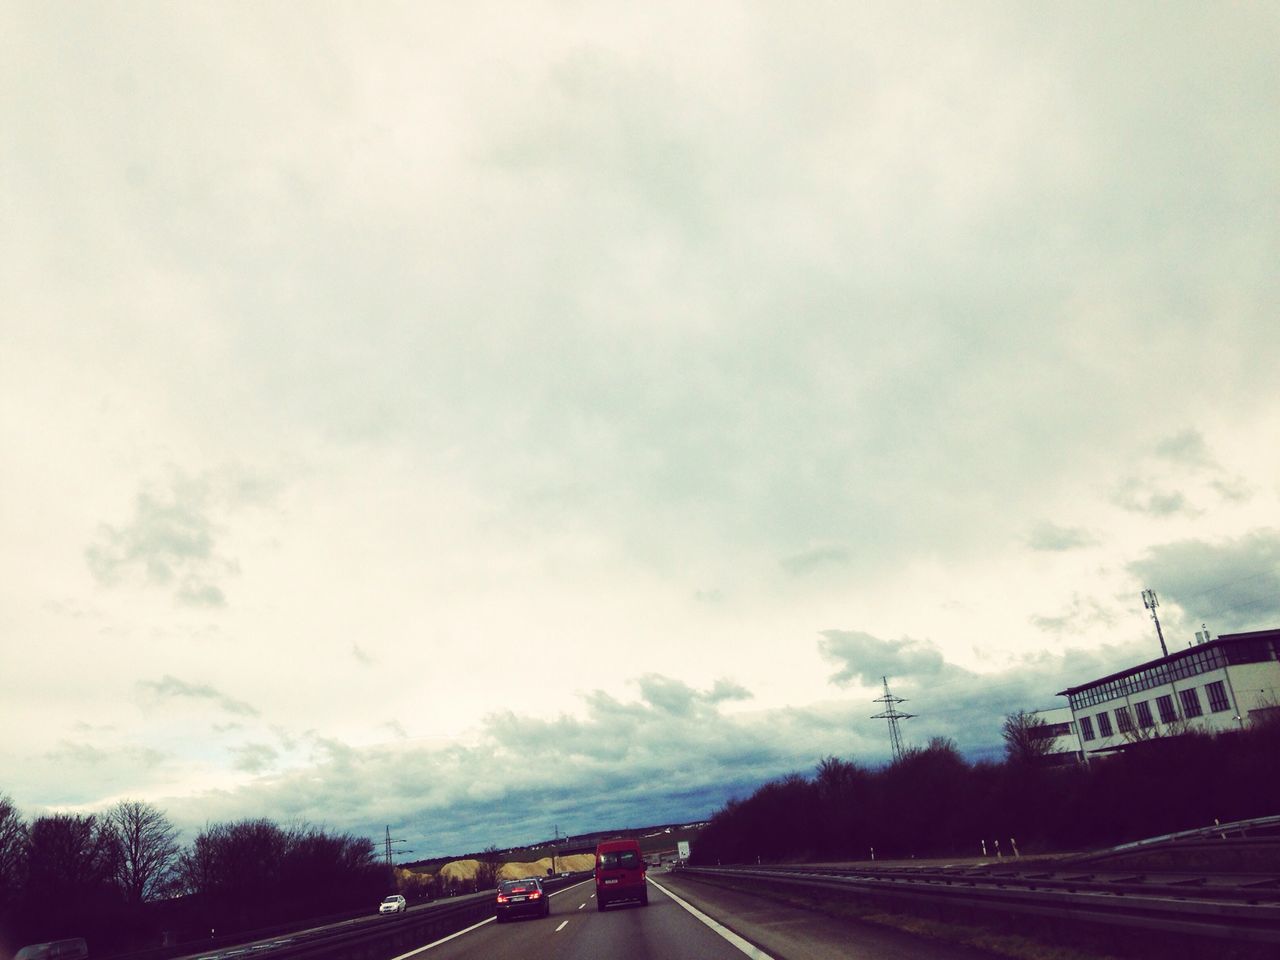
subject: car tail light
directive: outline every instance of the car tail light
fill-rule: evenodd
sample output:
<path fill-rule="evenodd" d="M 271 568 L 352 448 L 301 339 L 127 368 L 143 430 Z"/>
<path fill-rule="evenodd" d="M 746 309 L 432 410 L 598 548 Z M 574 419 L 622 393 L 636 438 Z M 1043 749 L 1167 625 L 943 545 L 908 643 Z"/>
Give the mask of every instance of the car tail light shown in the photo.
<path fill-rule="evenodd" d="M 506 896 L 499 894 L 497 897 L 497 903 L 504 903 L 508 902 L 508 898 Z"/>
<path fill-rule="evenodd" d="M 542 895 L 540 891 L 534 890 L 529 895 L 529 899 L 538 899 Z"/>

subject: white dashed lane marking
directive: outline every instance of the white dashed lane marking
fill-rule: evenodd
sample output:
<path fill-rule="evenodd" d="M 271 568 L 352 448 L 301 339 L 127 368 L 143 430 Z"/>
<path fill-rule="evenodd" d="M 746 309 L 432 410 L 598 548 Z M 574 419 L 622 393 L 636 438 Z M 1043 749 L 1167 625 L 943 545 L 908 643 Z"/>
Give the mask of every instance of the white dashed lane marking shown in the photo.
<path fill-rule="evenodd" d="M 558 926 L 554 932 L 559 932 L 567 925 L 568 921 L 566 919 Z"/>

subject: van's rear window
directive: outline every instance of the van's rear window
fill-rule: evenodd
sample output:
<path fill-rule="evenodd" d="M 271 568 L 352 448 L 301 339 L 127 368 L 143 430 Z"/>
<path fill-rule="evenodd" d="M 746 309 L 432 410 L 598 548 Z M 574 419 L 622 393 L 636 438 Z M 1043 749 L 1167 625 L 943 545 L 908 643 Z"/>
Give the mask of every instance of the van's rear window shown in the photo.
<path fill-rule="evenodd" d="M 637 869 L 641 861 L 635 851 L 622 851 L 620 852 L 604 852 L 600 854 L 600 867 L 607 868 Z"/>

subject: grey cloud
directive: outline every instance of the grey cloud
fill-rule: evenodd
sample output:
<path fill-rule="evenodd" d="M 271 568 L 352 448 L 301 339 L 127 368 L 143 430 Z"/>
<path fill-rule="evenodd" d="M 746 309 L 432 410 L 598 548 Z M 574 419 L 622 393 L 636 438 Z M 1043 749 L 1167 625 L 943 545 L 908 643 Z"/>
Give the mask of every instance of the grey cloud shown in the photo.
<path fill-rule="evenodd" d="M 764 781 L 794 771 L 809 773 L 822 756 L 835 755 L 878 766 L 890 757 L 885 723 L 870 718 L 881 709 L 871 691 L 855 699 L 724 716 L 714 709 L 715 690 L 700 693 L 658 674 L 644 677 L 641 700 L 625 702 L 598 691 L 586 697 L 587 715 L 546 718 L 503 711 L 488 717 L 475 744 L 430 749 L 407 741 L 356 750 L 312 736 L 323 747 L 313 766 L 263 775 L 243 789 L 181 800 L 169 805 L 175 816 L 196 826 L 210 819 L 266 814 L 322 821 L 376 836 L 387 822 L 402 824 L 401 835 L 419 836 L 433 854 L 457 853 L 544 837 L 551 822 L 570 832 L 704 818 L 730 798 L 744 796 Z M 907 744 L 923 743 L 933 736 L 951 736 L 973 760 L 1000 754 L 1000 723 L 1007 712 L 1058 705 L 1056 691 L 1137 662 L 1143 652 L 1133 648 L 1048 652 L 1014 660 L 1001 672 L 980 677 L 915 650 L 843 631 L 857 645 L 925 665 L 902 684 L 909 696 L 903 710 L 917 715 L 901 727 Z M 739 695 L 739 688 L 727 683 L 719 691 Z"/>
<path fill-rule="evenodd" d="M 45 755 L 45 759 L 58 760 L 66 760 L 81 764 L 99 764 L 107 759 L 107 752 L 87 743 L 76 743 L 64 740 L 60 742 L 57 748 Z"/>
<path fill-rule="evenodd" d="M 1160 441 L 1154 449 L 1157 456 L 1188 468 L 1213 468 L 1215 464 L 1202 434 L 1194 429 L 1188 429 Z"/>
<path fill-rule="evenodd" d="M 692 711 L 696 695 L 693 689 L 680 681 L 654 674 L 647 674 L 638 681 L 642 698 L 659 710 L 679 716 L 688 716 Z"/>
<path fill-rule="evenodd" d="M 200 582 L 194 579 L 187 579 L 180 586 L 175 594 L 176 598 L 185 603 L 194 606 L 222 607 L 226 605 L 226 596 L 222 589 L 214 584 Z"/>
<path fill-rule="evenodd" d="M 231 749 L 235 758 L 234 767 L 240 770 L 255 774 L 264 772 L 274 764 L 280 754 L 276 749 L 266 744 L 248 743 Z"/>
<path fill-rule="evenodd" d="M 1161 602 L 1162 622 L 1175 623 L 1186 632 L 1186 641 L 1203 620 L 1216 633 L 1272 627 L 1280 620 L 1280 530 L 1261 529 L 1240 537 L 1216 541 L 1183 540 L 1152 547 L 1145 556 L 1129 564 L 1128 569 L 1144 586 L 1155 590 Z M 1180 621 L 1172 620 L 1181 611 Z"/>
<path fill-rule="evenodd" d="M 158 698 L 173 698 L 211 701 L 221 709 L 233 714 L 247 716 L 257 716 L 259 711 L 248 703 L 229 697 L 207 684 L 191 684 L 166 674 L 160 681 L 139 681 L 137 685 L 139 689 Z"/>
<path fill-rule="evenodd" d="M 50 749 L 26 756 L 20 764 L 7 770 L 8 787 L 18 795 L 38 797 L 41 805 L 54 808 L 70 805 L 92 807 L 101 805 L 104 798 L 137 789 L 137 784 L 154 782 L 172 757 L 156 749 L 134 745 L 121 745 L 113 739 L 105 742 L 63 739 Z"/>
<path fill-rule="evenodd" d="M 869 686 L 879 685 L 883 676 L 888 675 L 901 679 L 935 677 L 957 669 L 946 663 L 938 648 L 929 642 L 905 638 L 895 641 L 882 640 L 861 631 L 826 630 L 821 633 L 823 639 L 819 642 L 820 652 L 827 658 L 841 664 L 841 668 L 829 677 L 830 682 L 844 687 L 856 681 Z"/>
<path fill-rule="evenodd" d="M 226 604 L 225 593 L 214 579 L 237 572 L 236 562 L 219 556 L 215 550 L 214 527 L 209 515 L 210 490 L 206 481 L 175 478 L 167 494 L 139 493 L 135 501 L 134 515 L 126 525 L 118 527 L 102 524 L 97 540 L 86 549 L 85 557 L 91 573 L 103 586 L 115 586 L 130 574 L 139 574 L 146 583 L 172 590 L 175 599 L 187 605 L 218 607 Z"/>
<path fill-rule="evenodd" d="M 1135 477 L 1131 477 L 1122 482 L 1113 493 L 1112 500 L 1116 505 L 1130 512 L 1146 514 L 1155 517 L 1161 517 L 1182 514 L 1194 515 L 1201 512 L 1192 507 L 1183 492 L 1160 489 L 1148 482 Z"/>
<path fill-rule="evenodd" d="M 1244 503 L 1251 499 L 1253 495 L 1252 488 L 1243 477 L 1228 477 L 1211 480 L 1211 487 L 1218 493 L 1222 500 L 1233 503 Z"/>
<path fill-rule="evenodd" d="M 726 799 L 780 773 L 811 767 L 820 756 L 859 742 L 853 719 L 860 708 L 849 706 L 723 717 L 710 701 L 743 697 L 744 690 L 726 681 L 702 692 L 654 674 L 643 679 L 641 700 L 624 702 L 599 692 L 587 697 L 587 716 L 546 718 L 505 711 L 489 716 L 475 745 L 428 749 L 406 742 L 317 756 L 316 766 L 264 776 L 232 796 L 222 793 L 204 798 L 212 807 L 181 800 L 181 816 L 194 820 L 236 816 L 247 810 L 287 811 L 293 815 L 377 832 L 386 821 L 383 805 L 398 810 L 391 822 L 419 823 L 444 853 L 540 837 L 555 820 L 570 831 L 707 816 Z M 874 738 L 864 744 L 870 752 L 879 749 Z"/>
<path fill-rule="evenodd" d="M 1037 524 L 1026 540 L 1031 549 L 1038 551 L 1063 551 L 1095 545 L 1097 541 L 1091 534 L 1080 528 L 1062 527 L 1047 521 Z"/>
<path fill-rule="evenodd" d="M 358 752 L 349 745 L 338 739 L 317 734 L 313 731 L 308 731 L 304 735 L 313 746 L 312 759 L 340 766 L 349 766 L 358 756 Z"/>
<path fill-rule="evenodd" d="M 841 547 L 817 547 L 783 559 L 779 562 L 785 571 L 796 576 L 803 576 L 825 567 L 848 565 L 851 558 L 848 550 Z"/>
<path fill-rule="evenodd" d="M 750 699 L 752 694 L 740 685 L 726 679 L 717 680 L 709 692 L 700 692 L 680 681 L 662 675 L 650 673 L 640 677 L 637 681 L 643 701 L 660 711 L 682 717 L 688 717 L 705 712 L 716 704 L 727 701 Z"/>
<path fill-rule="evenodd" d="M 1039 629 L 1045 632 L 1060 635 L 1071 630 L 1100 625 L 1111 625 L 1117 622 L 1117 615 L 1114 610 L 1105 606 L 1095 598 L 1083 597 L 1078 594 L 1073 594 L 1067 609 L 1053 616 L 1043 615 L 1035 615 L 1030 618 L 1030 622 Z"/>
<path fill-rule="evenodd" d="M 720 679 L 715 682 L 711 691 L 706 695 L 709 702 L 715 703 L 733 700 L 747 700 L 752 698 L 753 694 L 741 685 L 725 679 Z"/>
<path fill-rule="evenodd" d="M 991 534 L 993 501 L 1015 518 L 1045 481 L 1114 461 L 1127 445 L 1123 426 L 1156 395 L 1177 424 L 1201 401 L 1194 389 L 1170 391 L 1167 365 L 1112 361 L 1109 349 L 1160 331 L 1164 354 L 1232 396 L 1245 396 L 1270 376 L 1267 258 L 1255 255 L 1275 234 L 1266 203 L 1242 204 L 1235 184 L 1266 183 L 1276 163 L 1267 98 L 1271 53 L 1248 13 L 1214 11 L 1213 44 L 1189 45 L 1185 17 L 1143 27 L 1159 67 L 1106 54 L 1133 31 L 1125 14 L 1076 23 L 1053 11 L 1021 24 L 998 16 L 965 30 L 952 13 L 907 36 L 853 8 L 804 23 L 766 13 L 750 29 L 757 42 L 686 56 L 641 47 L 621 58 L 588 41 L 526 60 L 480 55 L 450 66 L 457 115 L 416 147 L 394 135 L 396 106 L 317 94 L 366 61 L 398 64 L 424 84 L 434 79 L 404 37 L 361 35 L 322 15 L 307 23 L 338 57 L 337 70 L 298 60 L 290 71 L 260 76 L 229 68 L 223 50 L 274 42 L 253 11 L 186 30 L 180 14 L 152 12 L 145 27 L 66 57 L 62 30 L 34 16 L 14 74 L 65 130 L 66 150 L 51 150 L 43 125 L 14 116 L 16 223 L 84 223 L 31 255 L 53 266 L 117 228 L 133 239 L 117 251 L 99 243 L 103 275 L 119 274 L 125 288 L 153 272 L 235 278 L 223 291 L 235 367 L 208 377 L 209 404 L 281 436 L 396 439 L 452 451 L 456 469 L 481 492 L 523 491 L 512 512 L 551 525 L 569 507 L 626 540 L 661 546 L 673 524 L 697 509 L 703 550 L 743 541 L 794 562 L 794 544 L 837 537 L 852 567 L 926 548 L 942 552 Z M 94 81 L 124 62 L 156 80 L 144 93 Z M 267 82 L 293 110 L 288 125 L 246 92 Z M 1216 310 L 1214 345 L 1199 324 L 1150 319 L 1186 316 L 1188 303 Z M 333 154 L 333 130 L 361 131 L 357 162 Z M 462 25 L 441 23 L 441 48 L 474 49 Z M 438 194 L 411 173 L 429 164 L 452 189 Z M 99 566 L 107 577 L 122 548 L 106 537 Z M 353 228 L 367 239 L 359 258 L 339 255 Z M 263 177 L 250 144 L 265 144 L 277 162 Z M 973 70 L 957 79 L 949 52 L 961 50 Z M 325 216 L 322 196 L 344 205 L 347 217 Z M 439 255 L 452 269 L 425 273 L 420 264 Z M 48 184 L 92 184 L 90 198 Z M 105 212 L 85 199 L 128 197 Z M 1031 312 L 1058 319 L 1027 333 Z M 1217 82 L 1227 47 L 1233 82 Z M 504 284 L 491 283 L 493 261 L 504 263 Z M 915 63 L 903 50 L 940 51 Z M 86 123 L 84 116 L 150 121 Z M 1170 97 L 1187 108 L 1168 121 Z M 1240 290 L 1222 310 L 1221 288 Z M 895 108 L 907 90 L 916 109 Z"/>

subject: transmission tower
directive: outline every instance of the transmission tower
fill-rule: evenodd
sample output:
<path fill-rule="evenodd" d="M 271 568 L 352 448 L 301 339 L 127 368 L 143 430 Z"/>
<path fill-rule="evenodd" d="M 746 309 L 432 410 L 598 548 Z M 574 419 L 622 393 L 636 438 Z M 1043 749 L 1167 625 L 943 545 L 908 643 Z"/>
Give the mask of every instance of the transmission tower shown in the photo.
<path fill-rule="evenodd" d="M 409 842 L 403 839 L 392 839 L 389 826 L 386 827 L 385 842 L 385 856 L 386 864 L 389 869 L 393 867 L 393 854 L 392 845 Z M 406 849 L 395 852 L 399 853 L 410 853 L 414 851 Z"/>
<path fill-rule="evenodd" d="M 1155 591 L 1148 589 L 1143 589 L 1142 594 L 1144 606 L 1150 613 L 1156 628 L 1162 651 L 1162 655 L 1167 657 L 1168 653 L 1156 610 L 1159 604 Z"/>
<path fill-rule="evenodd" d="M 882 713 L 872 716 L 871 719 L 884 719 L 888 720 L 893 758 L 895 763 L 902 759 L 902 747 L 898 721 L 913 718 L 915 715 L 898 712 L 896 708 L 899 703 L 907 702 L 902 698 L 896 697 L 891 694 L 886 676 L 882 678 L 884 685 L 884 696 L 872 702 L 883 703 L 887 706 Z"/>

